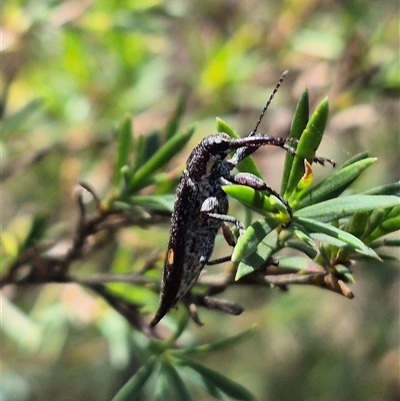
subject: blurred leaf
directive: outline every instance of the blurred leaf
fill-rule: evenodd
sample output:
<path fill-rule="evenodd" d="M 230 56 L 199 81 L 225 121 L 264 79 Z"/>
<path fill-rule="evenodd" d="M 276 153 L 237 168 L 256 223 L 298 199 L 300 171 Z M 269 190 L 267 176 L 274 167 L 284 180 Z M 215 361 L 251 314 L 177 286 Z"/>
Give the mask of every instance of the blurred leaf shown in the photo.
<path fill-rule="evenodd" d="M 336 264 L 335 267 L 336 272 L 343 276 L 345 282 L 349 283 L 353 283 L 355 282 L 354 277 L 350 270 L 345 266 L 341 264 Z"/>
<path fill-rule="evenodd" d="M 183 381 L 175 367 L 171 363 L 167 362 L 163 364 L 163 366 L 169 378 L 169 388 L 173 388 L 175 390 L 177 398 L 175 399 L 179 400 L 192 401 L 193 399 L 188 390 L 186 386 L 184 381 Z"/>
<path fill-rule="evenodd" d="M 251 401 L 255 401 L 255 398 L 246 388 L 231 380 L 225 376 L 198 363 L 188 359 L 184 359 L 179 362 L 183 365 L 189 367 L 199 373 L 203 380 L 208 381 L 218 388 L 227 395 L 231 397 L 236 400 Z M 183 400 L 184 398 L 180 398 Z"/>
<path fill-rule="evenodd" d="M 114 178 L 114 188 L 116 189 L 120 186 L 121 182 L 122 174 L 121 167 L 128 165 L 129 154 L 131 150 L 132 136 L 132 119 L 130 115 L 126 115 L 122 121 L 120 127 L 118 135 L 118 142 L 117 159 L 115 167 Z"/>
<path fill-rule="evenodd" d="M 165 137 L 167 141 L 177 133 L 179 125 L 183 115 L 184 111 L 185 111 L 186 97 L 183 93 L 179 97 L 177 105 L 175 111 L 173 115 L 169 120 L 165 131 Z"/>
<path fill-rule="evenodd" d="M 278 268 L 288 268 L 300 271 L 301 272 L 310 274 L 323 272 L 325 270 L 321 266 L 311 260 L 307 258 L 296 256 L 290 257 L 283 257 L 278 259 Z"/>
<path fill-rule="evenodd" d="M 17 131 L 22 125 L 26 123 L 29 118 L 37 111 L 41 108 L 44 102 L 44 98 L 36 98 L 31 101 L 22 108 L 13 114 L 5 117 L 2 123 L 2 137 L 4 141 L 9 135 L 15 135 L 15 131 Z"/>
<path fill-rule="evenodd" d="M 351 165 L 355 163 L 365 159 L 369 157 L 369 156 L 368 152 L 364 151 L 365 152 L 361 152 L 353 156 L 349 159 L 344 162 L 338 169 L 339 170 Z"/>
<path fill-rule="evenodd" d="M 142 160 L 145 161 L 151 158 L 161 146 L 160 141 L 160 132 L 158 131 L 153 131 L 149 133 L 144 137 L 144 145 L 142 151 Z"/>
<path fill-rule="evenodd" d="M 140 368 L 128 381 L 118 392 L 113 398 L 112 401 L 133 401 L 137 399 L 141 396 L 141 391 L 146 383 L 150 377 L 155 367 L 157 361 L 157 357 L 152 357 L 144 364 Z"/>
<path fill-rule="evenodd" d="M 175 199 L 175 195 L 170 194 L 164 195 L 134 196 L 130 198 L 130 206 L 141 206 L 147 209 L 156 211 L 160 211 L 168 213 L 171 213 L 173 209 Z"/>
<path fill-rule="evenodd" d="M 394 195 L 399 197 L 400 195 L 400 181 L 370 189 L 361 193 L 364 195 Z"/>
<path fill-rule="evenodd" d="M 187 143 L 193 134 L 194 130 L 193 129 L 186 133 L 177 134 L 170 139 L 147 161 L 136 171 L 131 180 L 129 190 L 131 194 L 145 187 L 148 179 L 155 171 L 162 167 L 173 158 L 176 154 L 180 152 Z"/>
<path fill-rule="evenodd" d="M 156 378 L 154 392 L 153 397 L 153 401 L 167 401 L 169 398 L 170 381 L 169 383 L 167 372 L 165 368 L 165 364 L 161 363 L 159 371 Z"/>
<path fill-rule="evenodd" d="M 174 355 L 198 355 L 210 353 L 222 350 L 233 346 L 240 342 L 249 338 L 255 333 L 256 326 L 254 325 L 244 331 L 233 336 L 228 337 L 224 339 L 208 344 L 204 344 L 186 347 L 172 351 Z"/>

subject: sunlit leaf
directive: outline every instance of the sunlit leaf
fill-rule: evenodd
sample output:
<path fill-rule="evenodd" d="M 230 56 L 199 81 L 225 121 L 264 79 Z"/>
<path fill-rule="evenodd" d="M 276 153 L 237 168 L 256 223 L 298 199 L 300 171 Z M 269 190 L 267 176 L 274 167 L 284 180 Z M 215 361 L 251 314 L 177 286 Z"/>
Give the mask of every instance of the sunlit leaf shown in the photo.
<path fill-rule="evenodd" d="M 306 127 L 309 119 L 309 100 L 308 91 L 306 87 L 302 93 L 297 104 L 294 116 L 292 122 L 289 136 L 292 138 L 299 139 Z M 292 168 L 293 164 L 294 156 L 288 152 L 286 154 L 284 168 L 281 185 L 281 194 L 287 192 L 285 191 L 291 192 L 293 188 L 287 188 L 288 183 Z"/>
<path fill-rule="evenodd" d="M 337 197 L 350 185 L 355 181 L 364 170 L 376 162 L 377 158 L 366 158 L 336 171 L 307 192 L 296 207 L 297 210 L 323 201 L 329 199 Z"/>
<path fill-rule="evenodd" d="M 284 197 L 288 199 L 304 173 L 304 159 L 307 159 L 309 163 L 312 163 L 316 152 L 321 142 L 328 116 L 329 107 L 327 97 L 319 104 L 309 120 L 305 129 L 302 134 L 296 149 L 296 155 L 294 158 Z"/>
<path fill-rule="evenodd" d="M 261 178 L 261 174 L 253 158 L 251 156 L 247 157 L 238 164 L 237 171 L 250 173 L 260 178 Z M 240 136 L 223 120 L 217 117 L 217 131 L 227 133 L 231 137 L 236 140 Z"/>
<path fill-rule="evenodd" d="M 347 246 L 351 248 L 355 251 L 362 254 L 379 260 L 380 259 L 376 253 L 372 249 L 367 246 L 360 240 L 351 234 L 350 234 L 331 225 L 312 219 L 305 218 L 296 216 L 293 221 L 303 226 L 308 233 L 315 235 L 324 234 L 347 244 Z"/>

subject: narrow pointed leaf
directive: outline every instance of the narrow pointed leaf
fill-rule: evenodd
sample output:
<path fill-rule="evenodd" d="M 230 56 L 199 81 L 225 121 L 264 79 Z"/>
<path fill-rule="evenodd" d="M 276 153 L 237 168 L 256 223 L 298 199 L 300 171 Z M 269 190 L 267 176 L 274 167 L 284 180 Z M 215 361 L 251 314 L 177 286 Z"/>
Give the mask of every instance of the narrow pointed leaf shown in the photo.
<path fill-rule="evenodd" d="M 160 369 L 158 373 L 153 396 L 153 401 L 168 401 L 169 397 L 169 388 L 170 386 L 167 373 L 164 368 L 164 364 L 161 364 Z"/>
<path fill-rule="evenodd" d="M 362 152 L 353 156 L 349 159 L 345 161 L 342 165 L 338 167 L 338 170 L 342 169 L 346 167 L 364 159 L 368 158 L 369 156 L 368 152 Z"/>
<path fill-rule="evenodd" d="M 389 184 L 388 184 L 374 188 L 373 188 L 362 193 L 362 194 L 369 195 L 391 195 L 400 196 L 400 181 Z"/>
<path fill-rule="evenodd" d="M 238 280 L 244 276 L 251 273 L 255 270 L 259 269 L 267 263 L 271 256 L 277 249 L 277 244 L 278 236 L 277 232 L 273 230 L 258 244 L 256 249 L 250 254 L 243 259 L 239 264 L 238 269 L 236 273 L 235 280 Z"/>
<path fill-rule="evenodd" d="M 237 170 L 241 172 L 247 172 L 253 174 L 261 179 L 261 174 L 256 164 L 255 163 L 253 158 L 250 156 L 240 162 L 238 166 L 237 165 Z M 231 137 L 235 139 L 239 138 L 239 135 L 223 120 L 217 117 L 217 132 L 224 132 Z"/>
<path fill-rule="evenodd" d="M 309 163 L 312 163 L 316 152 L 321 142 L 327 120 L 329 109 L 328 100 L 326 98 L 320 102 L 307 124 L 306 128 L 302 134 L 296 150 L 296 155 L 294 158 L 287 186 L 284 197 L 288 199 L 304 173 L 304 159 L 307 159 Z"/>
<path fill-rule="evenodd" d="M 128 164 L 128 159 L 131 148 L 132 138 L 132 120 L 130 115 L 126 115 L 122 121 L 121 124 L 118 135 L 118 145 L 117 158 L 114 175 L 114 188 L 118 188 L 121 182 L 123 171 L 122 173 L 122 168 Z"/>
<path fill-rule="evenodd" d="M 281 203 L 275 196 L 268 196 L 261 192 L 246 186 L 238 185 L 229 185 L 223 186 L 223 190 L 230 196 L 231 196 L 251 209 L 269 218 L 274 218 L 282 224 L 286 224 L 290 219 L 286 206 Z"/>
<path fill-rule="evenodd" d="M 321 273 L 325 271 L 322 267 L 314 262 L 308 258 L 296 256 L 294 257 L 285 257 L 277 259 L 279 263 L 277 268 L 287 268 L 292 269 L 306 273 L 310 274 Z"/>
<path fill-rule="evenodd" d="M 157 170 L 162 167 L 174 157 L 187 143 L 193 134 L 193 130 L 188 131 L 190 132 L 177 134 L 169 140 L 146 162 L 138 169 L 132 178 L 129 189 L 131 193 L 139 190 L 146 186 L 147 181 L 152 174 Z"/>
<path fill-rule="evenodd" d="M 231 347 L 248 338 L 255 333 L 256 328 L 255 324 L 249 328 L 237 334 L 209 344 L 203 344 L 176 350 L 170 351 L 175 355 L 196 355 L 205 354 L 213 352 L 218 351 Z"/>
<path fill-rule="evenodd" d="M 303 92 L 297 104 L 294 116 L 292 122 L 289 136 L 292 138 L 299 139 L 306 127 L 309 119 L 309 99 L 307 87 Z M 286 192 L 290 174 L 291 173 L 294 157 L 295 156 L 288 153 L 286 153 L 283 176 L 281 186 L 281 194 Z"/>
<path fill-rule="evenodd" d="M 260 219 L 251 224 L 246 230 L 244 234 L 240 236 L 234 249 L 232 255 L 231 260 L 234 266 L 251 254 L 255 251 L 260 242 L 272 231 L 279 225 L 276 221 L 264 219 Z"/>
<path fill-rule="evenodd" d="M 302 217 L 311 218 L 326 222 L 337 220 L 343 217 L 349 216 L 356 212 L 369 211 L 379 208 L 384 208 L 393 207 L 399 204 L 400 198 L 394 196 L 386 195 L 350 195 L 328 200 L 326 201 L 309 206 L 295 212 L 295 216 Z"/>
<path fill-rule="evenodd" d="M 365 240 L 369 237 L 372 232 L 379 227 L 385 217 L 386 213 L 386 210 L 382 208 L 375 208 L 371 213 L 364 231 L 361 237 L 364 241 Z"/>
<path fill-rule="evenodd" d="M 255 397 L 244 387 L 216 371 L 210 369 L 205 366 L 191 360 L 185 359 L 182 364 L 191 368 L 201 375 L 203 378 L 211 383 L 218 388 L 224 393 L 230 397 L 236 400 L 249 401 L 256 401 Z"/>
<path fill-rule="evenodd" d="M 165 195 L 159 195 L 139 196 L 135 196 L 131 197 L 129 202 L 131 206 L 141 206 L 150 209 L 158 211 L 163 211 L 167 213 L 172 212 L 174 204 L 175 196 L 171 194 Z"/>
<path fill-rule="evenodd" d="M 341 241 L 345 243 L 355 251 L 370 257 L 380 260 L 379 256 L 370 248 L 364 244 L 361 240 L 350 234 L 331 225 L 312 219 L 305 218 L 296 216 L 293 221 L 303 226 L 310 235 L 313 233 L 321 234 L 325 234 L 336 239 Z"/>
<path fill-rule="evenodd" d="M 321 202 L 325 200 L 337 197 L 357 179 L 363 171 L 374 163 L 378 158 L 366 158 L 336 171 L 320 183 L 308 191 L 298 204 L 296 209 L 300 209 L 309 206 L 309 205 Z"/>
<path fill-rule="evenodd" d="M 15 134 L 15 131 L 19 129 L 22 125 L 26 123 L 33 113 L 40 109 L 44 102 L 44 98 L 37 98 L 32 100 L 23 107 L 17 111 L 13 114 L 7 116 L 2 123 L 1 132 L 3 140 L 9 136 Z"/>
<path fill-rule="evenodd" d="M 174 136 L 177 133 L 180 121 L 182 117 L 185 110 L 186 98 L 187 97 L 183 94 L 179 96 L 179 97 L 177 105 L 173 115 L 169 121 L 168 120 L 167 126 L 165 132 L 165 138 L 168 140 Z"/>
<path fill-rule="evenodd" d="M 190 394 L 185 384 L 185 383 L 174 366 L 169 363 L 164 363 L 164 367 L 168 375 L 170 384 L 170 388 L 174 388 L 175 391 L 177 396 L 177 400 L 181 400 L 190 401 L 194 400 Z"/>
<path fill-rule="evenodd" d="M 151 375 L 154 369 L 156 362 L 156 358 L 152 357 L 137 371 L 119 391 L 116 395 L 111 401 L 133 401 L 140 398 L 141 392 L 144 386 Z"/>

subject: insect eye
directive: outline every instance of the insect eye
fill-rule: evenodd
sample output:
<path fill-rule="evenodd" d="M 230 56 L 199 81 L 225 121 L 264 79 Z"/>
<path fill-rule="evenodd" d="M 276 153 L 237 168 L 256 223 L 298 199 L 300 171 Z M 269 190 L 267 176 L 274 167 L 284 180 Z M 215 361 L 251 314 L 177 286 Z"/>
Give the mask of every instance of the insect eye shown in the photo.
<path fill-rule="evenodd" d="M 229 152 L 230 148 L 230 138 L 222 134 L 218 134 L 213 136 L 212 135 L 212 139 L 207 145 L 207 150 L 212 154 L 216 155 L 220 154 L 225 156 Z"/>

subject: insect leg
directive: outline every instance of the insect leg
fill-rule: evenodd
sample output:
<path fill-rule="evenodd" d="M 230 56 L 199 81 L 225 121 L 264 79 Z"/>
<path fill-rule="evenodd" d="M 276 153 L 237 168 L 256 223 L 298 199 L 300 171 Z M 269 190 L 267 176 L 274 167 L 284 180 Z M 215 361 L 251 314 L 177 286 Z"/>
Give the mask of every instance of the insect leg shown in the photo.
<path fill-rule="evenodd" d="M 215 197 L 209 197 L 202 204 L 200 212 L 205 214 L 210 217 L 216 220 L 220 220 L 222 222 L 226 222 L 234 224 L 237 228 L 241 236 L 243 234 L 245 229 L 243 224 L 238 220 L 234 217 L 219 213 L 215 213 L 214 210 L 217 210 L 218 203 L 218 199 Z"/>
<path fill-rule="evenodd" d="M 282 196 L 269 186 L 262 180 L 254 175 L 250 173 L 238 173 L 228 177 L 223 177 L 228 181 L 232 183 L 247 186 L 256 190 L 265 190 L 272 195 L 276 197 L 283 203 L 288 207 L 287 201 L 281 197 Z"/>

